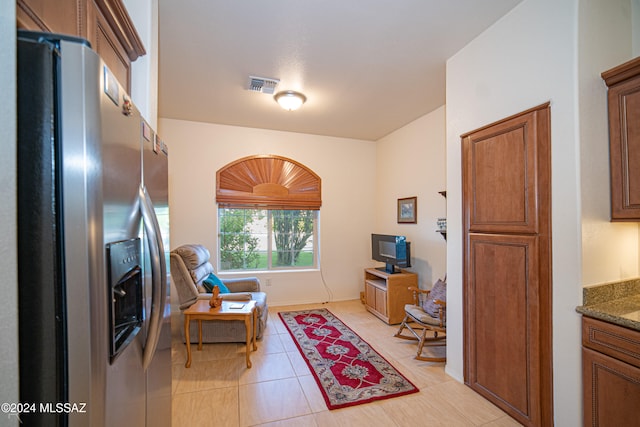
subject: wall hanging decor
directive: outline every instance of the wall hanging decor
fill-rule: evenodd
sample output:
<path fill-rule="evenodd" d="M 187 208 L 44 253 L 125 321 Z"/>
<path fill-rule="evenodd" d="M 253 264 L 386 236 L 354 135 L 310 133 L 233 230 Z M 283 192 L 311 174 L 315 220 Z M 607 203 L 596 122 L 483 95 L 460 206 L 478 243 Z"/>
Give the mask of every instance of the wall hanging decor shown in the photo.
<path fill-rule="evenodd" d="M 397 206 L 397 223 L 417 223 L 417 197 L 410 197 L 408 198 L 404 198 L 398 199 Z"/>

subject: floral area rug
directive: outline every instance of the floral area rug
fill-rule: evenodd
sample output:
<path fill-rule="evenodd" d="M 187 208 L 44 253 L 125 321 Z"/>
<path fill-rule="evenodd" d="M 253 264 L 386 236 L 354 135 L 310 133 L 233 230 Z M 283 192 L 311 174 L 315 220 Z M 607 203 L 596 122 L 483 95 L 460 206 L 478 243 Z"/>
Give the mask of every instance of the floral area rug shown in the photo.
<path fill-rule="evenodd" d="M 418 392 L 417 388 L 354 332 L 326 309 L 280 312 L 280 317 L 290 333 L 300 352 L 314 375 L 329 409 L 336 409 Z"/>

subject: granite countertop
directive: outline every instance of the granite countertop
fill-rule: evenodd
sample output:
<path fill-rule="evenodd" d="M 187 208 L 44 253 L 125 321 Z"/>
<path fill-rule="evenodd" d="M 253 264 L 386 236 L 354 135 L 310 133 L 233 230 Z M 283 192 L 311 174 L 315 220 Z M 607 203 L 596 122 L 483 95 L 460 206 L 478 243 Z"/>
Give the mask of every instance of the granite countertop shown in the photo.
<path fill-rule="evenodd" d="M 640 279 L 633 279 L 624 281 L 611 283 L 583 288 L 583 305 L 576 308 L 576 311 L 586 316 L 640 331 Z"/>

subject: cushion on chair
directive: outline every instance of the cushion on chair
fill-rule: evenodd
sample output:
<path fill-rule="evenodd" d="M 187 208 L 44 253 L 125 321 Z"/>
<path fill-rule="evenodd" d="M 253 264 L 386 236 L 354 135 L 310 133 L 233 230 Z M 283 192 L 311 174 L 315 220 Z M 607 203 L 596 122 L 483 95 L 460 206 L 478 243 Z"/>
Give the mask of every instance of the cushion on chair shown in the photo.
<path fill-rule="evenodd" d="M 201 281 L 208 277 L 214 271 L 213 267 L 210 262 L 205 262 L 205 263 L 194 268 L 188 268 L 193 281 L 197 284 L 201 284 Z"/>
<path fill-rule="evenodd" d="M 406 304 L 404 309 L 406 314 L 410 315 L 415 320 L 421 323 L 430 325 L 439 326 L 440 322 L 439 318 L 431 316 L 424 311 L 422 307 L 417 306 L 410 304 Z"/>
<path fill-rule="evenodd" d="M 220 294 L 231 293 L 227 286 L 223 283 L 221 279 L 216 276 L 215 274 L 211 273 L 202 281 L 202 285 L 208 293 L 213 293 L 213 286 L 218 286 Z"/>
<path fill-rule="evenodd" d="M 437 318 L 439 317 L 439 310 L 442 307 L 434 302 L 436 300 L 446 301 L 446 282 L 439 279 L 433 287 L 428 295 L 426 300 L 422 305 L 425 312 L 431 316 Z"/>
<path fill-rule="evenodd" d="M 208 249 L 202 245 L 196 244 L 186 244 L 188 245 L 183 245 L 173 250 L 176 254 L 180 255 L 188 270 L 192 270 L 200 266 L 206 262 L 210 260 L 210 253 Z"/>

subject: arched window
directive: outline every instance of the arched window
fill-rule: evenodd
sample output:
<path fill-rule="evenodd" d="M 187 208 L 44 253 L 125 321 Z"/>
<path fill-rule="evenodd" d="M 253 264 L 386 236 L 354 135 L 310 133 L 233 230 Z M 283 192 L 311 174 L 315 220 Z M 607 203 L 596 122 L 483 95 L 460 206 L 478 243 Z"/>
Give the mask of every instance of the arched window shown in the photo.
<path fill-rule="evenodd" d="M 317 268 L 319 264 L 318 249 L 318 225 L 321 202 L 321 179 L 307 167 L 291 159 L 274 155 L 257 155 L 240 159 L 225 166 L 216 172 L 216 200 L 218 204 L 219 248 L 218 265 L 219 271 L 300 269 Z"/>

